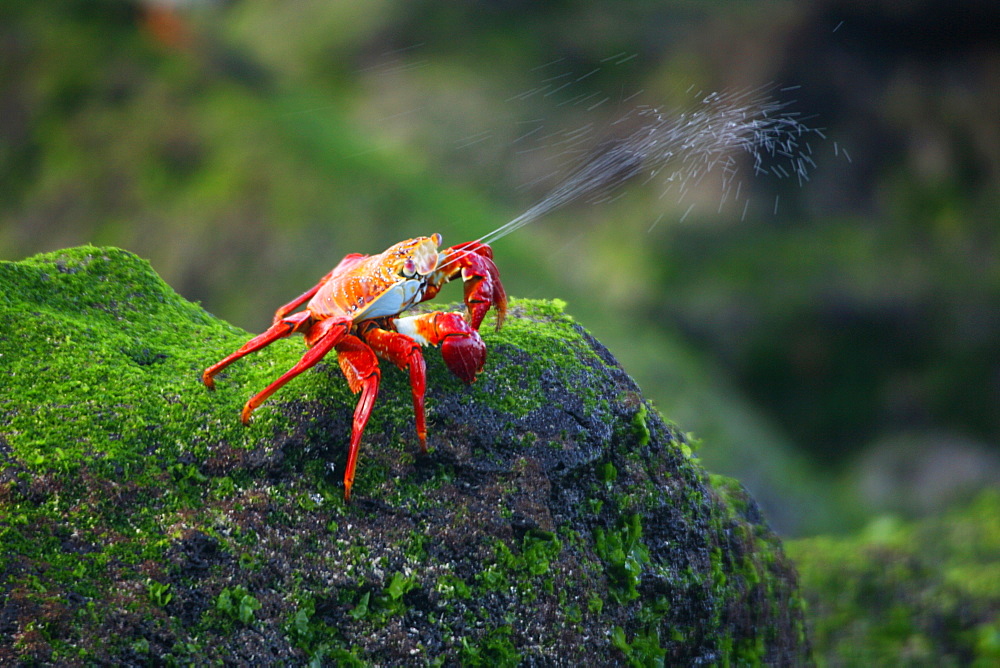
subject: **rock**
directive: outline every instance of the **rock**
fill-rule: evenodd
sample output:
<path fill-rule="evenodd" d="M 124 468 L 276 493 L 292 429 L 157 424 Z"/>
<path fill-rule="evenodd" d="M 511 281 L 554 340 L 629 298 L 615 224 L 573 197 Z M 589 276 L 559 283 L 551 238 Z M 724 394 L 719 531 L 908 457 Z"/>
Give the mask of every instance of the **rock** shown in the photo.
<path fill-rule="evenodd" d="M 141 260 L 119 249 L 83 247 L 0 265 L 0 508 L 0 661 L 145 663 L 218 661 L 241 664 L 310 663 L 566 665 L 737 662 L 800 663 L 808 653 L 794 569 L 753 502 L 735 481 L 706 475 L 677 427 L 664 422 L 604 347 L 564 314 L 559 303 L 515 300 L 503 331 L 482 327 L 490 358 L 476 383 L 468 387 L 448 373 L 437 351 L 427 350 L 430 454 L 419 456 L 405 374 L 385 364 L 382 388 L 365 437 L 351 504 L 342 502 L 342 474 L 354 400 L 332 359 L 294 380 L 257 411 L 247 428 L 238 421 L 242 403 L 297 360 L 304 348 L 300 338 L 281 341 L 227 368 L 211 393 L 200 384 L 199 373 L 249 337 L 178 296 Z"/>

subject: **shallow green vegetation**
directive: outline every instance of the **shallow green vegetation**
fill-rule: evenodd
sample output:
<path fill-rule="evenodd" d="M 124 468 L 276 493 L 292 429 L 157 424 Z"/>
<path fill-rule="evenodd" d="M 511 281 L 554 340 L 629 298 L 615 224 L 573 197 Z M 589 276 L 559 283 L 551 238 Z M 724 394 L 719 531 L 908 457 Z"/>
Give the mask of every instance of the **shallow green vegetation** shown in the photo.
<path fill-rule="evenodd" d="M 644 565 L 649 564 L 649 552 L 641 540 L 641 523 L 639 515 L 633 514 L 616 530 L 608 532 L 600 528 L 595 529 L 595 547 L 598 557 L 605 563 L 609 580 L 609 594 L 612 601 L 620 604 L 639 598 L 638 586 Z"/>
<path fill-rule="evenodd" d="M 790 563 L 737 482 L 706 478 L 681 433 L 662 421 L 603 347 L 562 313 L 561 303 L 515 300 L 503 331 L 483 330 L 491 354 L 485 372 L 469 387 L 450 376 L 436 351 L 427 351 L 431 454 L 418 456 L 405 374 L 385 368 L 382 389 L 365 438 L 352 505 L 343 503 L 341 478 L 354 400 L 332 359 L 296 379 L 257 411 L 249 427 L 238 422 L 244 400 L 294 363 L 304 350 L 300 340 L 281 341 L 229 368 L 211 393 L 200 384 L 200 370 L 241 344 L 248 336 L 178 296 L 141 260 L 119 249 L 84 247 L 0 265 L 0 621 L 0 662 L 109 663 L 270 662 L 353 665 L 414 661 L 509 666 L 558 656 L 570 661 L 599 656 L 611 663 L 791 660 L 804 657 L 803 623 Z"/>
<path fill-rule="evenodd" d="M 956 665 L 993 666 L 1000 660 L 1000 494 L 997 490 L 982 493 L 975 501 L 941 516 L 907 524 L 890 518 L 874 521 L 862 534 L 852 537 L 822 537 L 790 541 L 787 546 L 799 569 L 816 658 L 821 665 Z"/>

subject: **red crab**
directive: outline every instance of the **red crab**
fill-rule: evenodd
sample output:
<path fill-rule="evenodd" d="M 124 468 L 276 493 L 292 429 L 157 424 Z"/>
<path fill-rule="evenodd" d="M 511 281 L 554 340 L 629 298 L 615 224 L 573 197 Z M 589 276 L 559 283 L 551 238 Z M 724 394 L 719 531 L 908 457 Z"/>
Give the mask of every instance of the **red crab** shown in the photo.
<path fill-rule="evenodd" d="M 497 309 L 496 328 L 500 329 L 508 304 L 490 246 L 474 240 L 439 251 L 442 235 L 436 234 L 403 241 L 376 255 L 349 254 L 315 286 L 277 310 L 270 328 L 203 372 L 202 380 L 209 389 L 214 389 L 214 376 L 234 361 L 296 331 L 304 335 L 308 350 L 298 363 L 246 403 L 242 411 L 242 421 L 247 424 L 253 411 L 289 380 L 314 365 L 333 349 L 337 351 L 338 361 L 352 391 L 362 393 L 355 410 L 348 458 L 344 477 L 345 501 L 350 499 L 361 437 L 373 408 L 380 377 L 378 356 L 409 372 L 420 451 L 427 452 L 424 401 L 426 374 L 421 345 L 440 345 L 445 363 L 456 376 L 471 383 L 483 368 L 487 350 L 477 330 L 490 307 Z M 467 314 L 440 311 L 398 318 L 403 311 L 435 296 L 442 285 L 462 275 Z M 304 310 L 288 315 L 304 304 Z"/>

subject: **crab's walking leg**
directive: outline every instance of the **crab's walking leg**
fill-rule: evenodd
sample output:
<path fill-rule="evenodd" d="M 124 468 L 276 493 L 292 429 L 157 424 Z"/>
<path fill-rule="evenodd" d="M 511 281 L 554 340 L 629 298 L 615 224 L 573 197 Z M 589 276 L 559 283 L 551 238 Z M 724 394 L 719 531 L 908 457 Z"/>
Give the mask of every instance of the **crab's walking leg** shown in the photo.
<path fill-rule="evenodd" d="M 238 359 L 268 345 L 274 341 L 288 336 L 301 329 L 306 324 L 310 316 L 309 312 L 302 312 L 281 320 L 277 322 L 261 334 L 256 336 L 242 346 L 236 351 L 205 370 L 202 375 L 202 380 L 208 389 L 214 389 L 214 376 Z"/>
<path fill-rule="evenodd" d="M 380 376 L 380 371 L 375 353 L 368 345 L 353 335 L 346 335 L 337 343 L 338 360 L 352 392 L 362 392 L 355 410 L 351 438 L 344 478 L 345 494 L 345 501 L 349 501 L 354 480 L 361 438 L 370 416 L 378 391 Z"/>
<path fill-rule="evenodd" d="M 393 323 L 398 332 L 421 345 L 440 345 L 443 358 L 450 370 L 457 376 L 466 382 L 471 383 L 484 366 L 486 357 L 486 347 L 478 332 L 460 313 L 440 311 L 395 319 Z"/>
<path fill-rule="evenodd" d="M 276 325 L 283 321 L 288 313 L 290 313 L 312 298 L 329 279 L 333 273 L 332 271 L 326 275 L 314 286 L 286 304 L 277 309 L 273 317 L 273 324 Z"/>
<path fill-rule="evenodd" d="M 362 339 L 371 346 L 378 356 L 391 362 L 402 370 L 409 372 L 410 383 L 412 392 L 416 429 L 421 451 L 427 453 L 424 399 L 426 387 L 426 366 L 419 343 L 408 336 L 371 325 L 361 332 Z"/>
<path fill-rule="evenodd" d="M 294 377 L 313 366 L 327 354 L 344 337 L 351 327 L 351 320 L 343 320 L 329 319 L 317 323 L 307 334 L 307 343 L 311 346 L 299 361 L 289 370 L 248 401 L 242 410 L 241 417 L 243 424 L 248 423 L 252 412 L 276 391 Z"/>

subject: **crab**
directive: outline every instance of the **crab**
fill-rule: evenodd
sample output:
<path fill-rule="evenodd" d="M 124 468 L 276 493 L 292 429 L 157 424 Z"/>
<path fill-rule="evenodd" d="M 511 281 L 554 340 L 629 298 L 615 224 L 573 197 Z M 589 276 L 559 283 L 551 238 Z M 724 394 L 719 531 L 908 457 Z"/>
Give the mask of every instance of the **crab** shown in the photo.
<path fill-rule="evenodd" d="M 489 246 L 476 240 L 439 250 L 443 238 L 438 234 L 401 241 L 378 255 L 349 254 L 317 284 L 276 311 L 270 328 L 204 371 L 201 379 L 209 390 L 214 389 L 214 377 L 234 361 L 293 333 L 303 333 L 308 349 L 298 363 L 246 402 L 240 418 L 247 425 L 254 410 L 288 381 L 315 365 L 332 350 L 336 351 L 339 364 L 352 392 L 361 394 L 354 412 L 351 437 L 344 477 L 344 498 L 350 500 L 361 439 L 374 405 L 380 381 L 379 356 L 409 373 L 420 452 L 427 453 L 427 437 L 424 404 L 426 369 L 421 346 L 440 346 L 445 365 L 458 377 L 470 384 L 483 369 L 487 350 L 478 330 L 491 306 L 496 312 L 496 329 L 501 329 L 508 301 Z M 399 314 L 435 296 L 444 284 L 462 276 L 466 313 L 436 311 L 403 317 Z"/>

